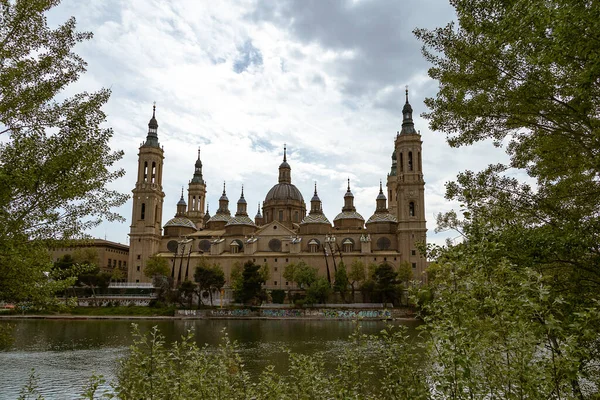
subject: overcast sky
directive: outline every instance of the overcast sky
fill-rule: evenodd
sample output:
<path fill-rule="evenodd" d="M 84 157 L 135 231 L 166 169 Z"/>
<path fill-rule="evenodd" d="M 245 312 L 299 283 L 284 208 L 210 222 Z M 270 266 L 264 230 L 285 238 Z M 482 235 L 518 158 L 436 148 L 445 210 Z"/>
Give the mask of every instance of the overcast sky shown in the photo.
<path fill-rule="evenodd" d="M 203 171 L 211 214 L 216 211 L 224 180 L 233 212 L 243 184 L 251 218 L 269 190 L 276 182 L 285 142 L 292 171 L 292 182 L 300 189 L 308 206 L 316 180 L 325 213 L 331 221 L 341 210 L 349 176 L 357 210 L 366 220 L 374 213 L 380 178 L 385 184 L 390 168 L 395 135 L 401 128 L 404 87 L 408 84 L 416 127 L 422 135 L 428 241 L 439 243 L 455 234 L 434 234 L 436 214 L 458 207 L 444 199 L 444 183 L 453 179 L 460 170 L 476 170 L 504 158 L 502 151 L 486 143 L 460 150 L 449 148 L 443 133 L 430 131 L 427 122 L 418 115 L 425 111 L 424 98 L 435 95 L 438 84 L 427 76 L 428 65 L 412 32 L 415 27 L 431 28 L 444 25 L 455 17 L 447 0 L 251 1 L 66 0 L 49 14 L 49 23 L 54 26 L 75 15 L 79 30 L 93 31 L 95 37 L 75 49 L 88 63 L 88 71 L 68 92 L 110 88 L 113 94 L 104 109 L 108 116 L 107 125 L 114 129 L 112 147 L 126 152 L 119 165 L 128 173 L 111 187 L 129 194 L 135 185 L 138 147 L 146 135 L 153 104 L 156 100 L 159 140 L 165 151 L 163 189 L 166 194 L 162 222 L 166 223 L 175 213 L 181 190 L 192 178 L 198 145 L 202 148 Z M 131 216 L 131 200 L 118 211 L 127 219 L 126 223 L 105 223 L 89 233 L 95 236 L 126 244 Z"/>

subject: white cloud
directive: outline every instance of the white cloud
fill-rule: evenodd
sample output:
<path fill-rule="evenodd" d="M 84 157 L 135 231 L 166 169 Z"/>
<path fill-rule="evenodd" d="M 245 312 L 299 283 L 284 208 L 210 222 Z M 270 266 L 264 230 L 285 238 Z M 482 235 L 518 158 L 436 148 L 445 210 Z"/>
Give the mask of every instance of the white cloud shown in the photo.
<path fill-rule="evenodd" d="M 161 1 L 138 0 L 125 2 L 97 0 L 85 2 L 66 0 L 52 14 L 49 22 L 56 24 L 74 14 L 80 29 L 94 31 L 94 39 L 76 48 L 89 64 L 88 71 L 69 91 L 96 90 L 102 86 L 112 88 L 112 96 L 106 107 L 108 123 L 115 131 L 113 146 L 126 152 L 120 164 L 128 174 L 113 186 L 128 194 L 135 184 L 138 146 L 145 138 L 153 100 L 157 102 L 158 136 L 165 150 L 164 190 L 166 194 L 163 224 L 174 214 L 181 188 L 192 177 L 197 147 L 201 145 L 204 177 L 208 184 L 208 200 L 214 214 L 224 179 L 227 183 L 230 210 L 234 210 L 243 183 L 250 215 L 277 179 L 277 167 L 281 161 L 283 144 L 287 142 L 293 180 L 309 203 L 316 180 L 326 216 L 332 220 L 342 207 L 347 177 L 350 177 L 356 207 L 366 220 L 373 213 L 380 180 L 386 181 L 396 131 L 400 129 L 405 83 L 410 85 L 416 125 L 423 133 L 423 160 L 426 183 L 426 209 L 430 241 L 442 242 L 447 235 L 433 235 L 434 215 L 456 206 L 443 200 L 443 184 L 463 168 L 479 169 L 501 153 L 486 144 L 469 149 L 450 150 L 442 134 L 430 132 L 418 114 L 425 110 L 422 100 L 434 86 L 427 76 L 422 58 L 408 27 L 391 31 L 398 38 L 383 38 L 387 44 L 371 43 L 375 48 L 386 52 L 393 40 L 400 44 L 413 43 L 401 50 L 405 59 L 392 81 L 388 78 L 395 65 L 385 65 L 383 76 L 375 76 L 380 70 L 369 71 L 361 66 L 397 62 L 398 54 L 388 60 L 385 56 L 365 63 L 364 57 L 376 54 L 365 47 L 373 33 L 357 41 L 356 46 L 346 45 L 335 38 L 328 40 L 298 35 L 298 30 L 274 20 L 248 18 L 258 7 L 254 1 L 235 2 Z M 130 224 L 106 224 L 90 233 L 125 243 Z M 236 60 L 243 59 L 248 51 L 260 52 L 260 59 L 234 71 Z M 412 15 L 428 12 L 433 0 L 422 4 L 414 1 Z M 451 18 L 444 5 L 435 9 L 441 25 Z M 359 74 L 367 77 L 369 88 L 357 93 Z M 119 210 L 126 219 L 131 218 L 131 206 L 130 202 Z M 340 24 L 342 30 L 366 28 L 363 19 L 357 27 Z M 366 1 L 351 7 L 370 7 Z M 360 30 L 351 33 L 360 39 Z M 369 87 L 379 84 L 373 92 Z"/>

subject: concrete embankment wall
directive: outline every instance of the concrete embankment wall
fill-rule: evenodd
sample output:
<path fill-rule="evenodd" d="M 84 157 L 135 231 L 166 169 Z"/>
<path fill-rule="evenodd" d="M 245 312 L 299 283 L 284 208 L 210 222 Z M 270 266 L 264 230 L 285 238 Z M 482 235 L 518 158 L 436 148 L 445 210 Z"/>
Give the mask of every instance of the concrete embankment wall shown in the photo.
<path fill-rule="evenodd" d="M 265 308 L 257 309 L 242 308 L 238 309 L 225 309 L 177 310 L 176 317 L 193 318 L 226 318 L 237 319 L 241 318 L 276 319 L 353 319 L 378 320 L 384 320 L 402 318 L 410 318 L 414 316 L 411 310 L 403 308 L 385 309 L 355 309 L 315 308 L 305 308 L 301 309 L 291 308 Z"/>

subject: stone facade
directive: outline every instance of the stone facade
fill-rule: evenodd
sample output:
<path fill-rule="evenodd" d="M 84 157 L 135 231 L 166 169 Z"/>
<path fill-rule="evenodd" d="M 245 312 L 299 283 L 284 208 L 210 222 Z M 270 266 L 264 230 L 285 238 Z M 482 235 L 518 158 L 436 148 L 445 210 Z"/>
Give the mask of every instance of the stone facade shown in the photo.
<path fill-rule="evenodd" d="M 71 243 L 68 247 L 64 247 L 51 249 L 51 256 L 53 261 L 57 261 L 65 255 L 69 254 L 72 256 L 77 249 L 93 249 L 96 253 L 98 257 L 98 265 L 102 272 L 112 273 L 116 269 L 120 269 L 124 277 L 127 276 L 129 257 L 129 246 L 124 244 L 109 241 L 100 239 L 93 239 L 89 240 L 81 241 Z"/>
<path fill-rule="evenodd" d="M 366 220 L 356 210 L 349 180 L 342 210 L 333 220 L 333 225 L 323 213 L 316 185 L 308 215 L 303 196 L 292 182 L 291 171 L 285 148 L 278 181 L 268 193 L 254 220 L 248 216 L 246 201 L 242 191 L 235 214 L 230 213 L 225 183 L 215 216 L 203 211 L 206 194 L 199 151 L 193 177 L 188 186 L 188 204 L 184 199 L 183 191 L 174 217 L 164 225 L 164 234 L 161 228 L 162 202 L 162 161 L 164 157 L 156 133 L 157 123 L 153 113 L 146 142 L 140 147 L 137 182 L 133 192 L 133 213 L 130 237 L 129 282 L 149 282 L 143 274 L 145 262 L 151 255 L 158 253 L 169 260 L 174 280 L 180 282 L 186 279 L 193 279 L 193 270 L 200 259 L 218 263 L 224 270 L 228 286 L 231 269 L 237 263 L 252 261 L 258 264 L 268 264 L 271 270 L 271 278 L 265 285 L 271 289 L 291 289 L 295 287 L 283 278 L 283 272 L 287 264 L 302 260 L 318 269 L 323 276 L 332 275 L 342 260 L 348 267 L 355 259 L 363 261 L 365 265 L 387 263 L 396 268 L 403 262 L 410 263 L 415 279 L 425 279 L 426 260 L 418 252 L 418 242 L 426 242 L 426 230 L 421 135 L 415 130 L 407 91 L 402 128 L 395 140 L 391 168 L 384 191 L 381 183 L 374 214 Z"/>

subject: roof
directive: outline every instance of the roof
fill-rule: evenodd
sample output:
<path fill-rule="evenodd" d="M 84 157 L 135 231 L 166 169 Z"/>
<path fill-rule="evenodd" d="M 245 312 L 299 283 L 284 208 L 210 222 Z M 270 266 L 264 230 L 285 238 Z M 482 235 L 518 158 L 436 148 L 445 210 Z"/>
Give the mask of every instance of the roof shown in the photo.
<path fill-rule="evenodd" d="M 334 221 L 342 219 L 358 219 L 364 221 L 364 219 L 358 212 L 354 211 L 344 211 L 340 213 L 334 218 Z"/>
<path fill-rule="evenodd" d="M 184 217 L 174 217 L 165 224 L 164 227 L 180 227 L 193 228 L 194 230 L 198 230 L 197 229 L 194 223 L 190 220 Z"/>
<path fill-rule="evenodd" d="M 301 193 L 295 185 L 288 183 L 283 182 L 275 185 L 270 189 L 265 198 L 265 202 L 272 200 L 295 200 L 303 202 L 304 201 L 303 197 Z"/>
<path fill-rule="evenodd" d="M 236 216 L 230 219 L 228 223 L 224 226 L 240 225 L 243 225 L 256 226 L 254 222 L 246 215 L 239 215 L 241 216 Z"/>
<path fill-rule="evenodd" d="M 311 213 L 307 215 L 306 215 L 300 224 L 300 225 L 309 224 L 326 224 L 331 225 L 330 221 L 327 218 L 324 214 L 320 213 Z"/>
<path fill-rule="evenodd" d="M 207 222 L 208 224 L 209 222 L 222 221 L 228 222 L 233 218 L 231 215 L 222 213 L 216 213 L 215 215 L 210 218 Z"/>
<path fill-rule="evenodd" d="M 366 223 L 367 224 L 381 222 L 389 222 L 398 223 L 398 222 L 397 218 L 393 215 L 389 213 L 378 213 L 376 212 L 370 217 Z"/>

